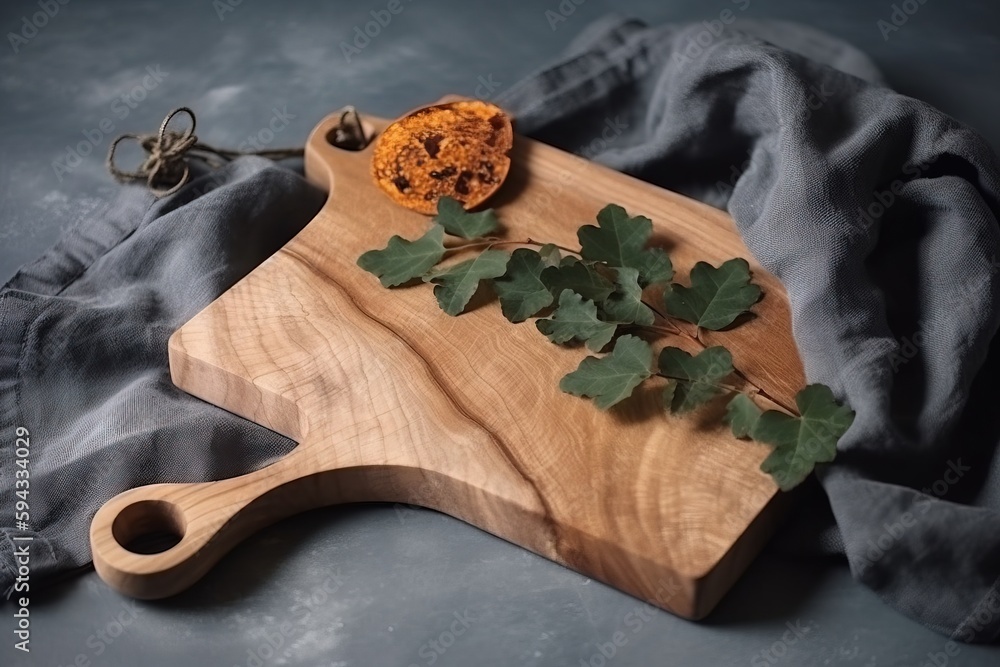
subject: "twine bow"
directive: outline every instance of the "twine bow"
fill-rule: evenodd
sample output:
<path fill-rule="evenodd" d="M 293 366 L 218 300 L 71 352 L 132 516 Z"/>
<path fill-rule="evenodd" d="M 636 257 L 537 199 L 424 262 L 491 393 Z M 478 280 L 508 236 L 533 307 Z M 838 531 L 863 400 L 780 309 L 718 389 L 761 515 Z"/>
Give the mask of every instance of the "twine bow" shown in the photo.
<path fill-rule="evenodd" d="M 191 174 L 187 156 L 199 158 L 215 168 L 222 163 L 216 158 L 226 161 L 244 155 L 256 155 L 275 160 L 304 156 L 304 148 L 269 149 L 247 152 L 219 149 L 199 142 L 195 134 L 196 118 L 191 108 L 181 107 L 172 111 L 166 116 L 156 134 L 124 134 L 116 138 L 110 146 L 107 161 L 107 167 L 114 178 L 120 182 L 144 182 L 156 197 L 163 197 L 174 193 L 187 183 Z M 136 140 L 148 156 L 135 171 L 127 171 L 119 168 L 115 162 L 115 153 L 120 143 L 126 140 Z M 180 114 L 188 115 L 191 125 L 183 131 L 169 129 L 170 122 Z"/>

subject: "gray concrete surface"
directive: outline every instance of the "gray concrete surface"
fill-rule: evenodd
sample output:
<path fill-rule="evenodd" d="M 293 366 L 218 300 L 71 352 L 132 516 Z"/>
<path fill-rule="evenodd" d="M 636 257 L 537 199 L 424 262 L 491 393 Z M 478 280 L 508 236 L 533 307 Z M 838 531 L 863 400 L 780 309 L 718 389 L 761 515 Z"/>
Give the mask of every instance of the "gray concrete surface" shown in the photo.
<path fill-rule="evenodd" d="M 693 624 L 644 607 L 639 601 L 435 512 L 369 505 L 312 511 L 263 531 L 236 549 L 196 587 L 172 600 L 137 604 L 108 590 L 91 570 L 32 596 L 32 654 L 13 651 L 13 618 L 0 613 L 0 665 L 319 665 L 481 665 L 822 665 L 891 666 L 1000 664 L 1000 648 L 962 646 L 957 657 L 944 654 L 946 639 L 902 617 L 852 581 L 843 561 L 794 558 L 775 549 L 765 552 L 707 622 Z M 70 0 L 34 32 L 24 26 L 40 10 L 38 0 L 6 0 L 0 8 L 0 129 L 0 280 L 50 246 L 61 232 L 116 191 L 102 164 L 109 142 L 121 131 L 149 131 L 170 108 L 187 103 L 199 114 L 199 135 L 209 143 L 235 147 L 267 125 L 276 107 L 294 116 L 271 146 L 300 145 L 318 119 L 347 102 L 388 117 L 449 92 L 481 95 L 484 80 L 506 87 L 550 59 L 589 21 L 612 10 L 656 22 L 712 19 L 736 1 L 586 0 L 552 30 L 545 11 L 558 11 L 559 0 L 481 3 L 452 0 L 402 0 L 403 10 L 348 63 L 339 45 L 388 1 L 269 3 L 259 0 L 187 0 L 171 3 Z M 800 20 L 848 40 L 872 55 L 894 88 L 940 107 L 1000 145 L 1000 3 L 925 0 L 898 30 L 883 35 L 878 23 L 892 14 L 892 2 L 739 0 L 743 17 Z M 53 165 L 85 139 L 94 149 L 66 171 Z"/>

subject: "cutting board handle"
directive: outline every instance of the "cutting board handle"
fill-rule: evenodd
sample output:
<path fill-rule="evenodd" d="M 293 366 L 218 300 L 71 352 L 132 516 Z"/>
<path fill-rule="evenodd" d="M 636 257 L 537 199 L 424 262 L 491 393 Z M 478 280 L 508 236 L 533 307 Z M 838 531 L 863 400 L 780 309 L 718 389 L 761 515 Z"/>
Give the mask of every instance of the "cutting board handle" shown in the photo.
<path fill-rule="evenodd" d="M 202 576 L 235 545 L 261 528 L 287 516 L 336 501 L 335 480 L 301 475 L 308 450 L 300 445 L 287 456 L 260 470 L 241 476 L 213 482 L 155 484 L 125 491 L 105 503 L 96 514 L 91 524 L 90 539 L 95 569 L 106 582 L 121 593 L 137 598 L 152 599 L 170 596 L 187 588 Z M 329 489 L 324 494 L 316 489 Z"/>

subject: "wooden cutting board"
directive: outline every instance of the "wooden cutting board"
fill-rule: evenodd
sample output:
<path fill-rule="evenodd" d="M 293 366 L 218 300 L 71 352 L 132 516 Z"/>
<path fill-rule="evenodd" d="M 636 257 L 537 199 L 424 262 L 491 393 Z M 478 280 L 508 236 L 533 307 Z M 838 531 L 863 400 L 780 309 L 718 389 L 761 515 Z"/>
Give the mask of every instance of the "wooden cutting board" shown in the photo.
<path fill-rule="evenodd" d="M 159 484 L 130 490 L 109 501 L 94 517 L 91 539 L 96 570 L 115 589 L 137 598 L 163 598 L 189 587 L 241 539 L 277 519 L 312 507 L 354 501 L 384 501 L 432 507 L 686 618 L 700 618 L 709 612 L 757 553 L 775 525 L 779 495 L 774 482 L 757 468 L 770 448 L 734 439 L 720 420 L 722 401 L 695 417 L 671 417 L 662 410 L 658 391 L 645 387 L 608 412 L 557 389 L 561 376 L 575 369 L 587 351 L 551 344 L 529 322 L 513 325 L 503 318 L 495 298 L 480 293 L 463 316 L 449 317 L 440 311 L 427 284 L 385 290 L 355 263 L 363 251 L 383 247 L 393 233 L 414 240 L 428 228 L 428 218 L 398 207 L 378 190 L 369 176 L 371 145 L 360 153 L 336 148 L 326 140 L 341 118 L 335 113 L 318 124 L 307 142 L 307 178 L 331 193 L 323 209 L 299 235 L 170 337 L 171 378 L 183 390 L 299 441 L 297 448 L 275 464 L 241 477 L 200 484 Z M 502 221 L 505 239 L 533 238 L 578 248 L 575 231 L 610 201 L 654 220 L 656 243 L 667 248 L 682 279 L 697 259 L 717 264 L 738 255 L 748 259 L 765 296 L 754 308 L 757 317 L 728 333 L 705 333 L 706 343 L 723 342 L 732 351 L 736 367 L 777 401 L 789 406 L 805 379 L 791 335 L 788 300 L 779 282 L 754 262 L 726 213 L 534 141 L 516 136 L 509 179 L 490 203 Z M 147 533 L 174 532 L 181 541 L 162 553 L 134 553 L 122 546 Z M 690 348 L 685 338 L 661 342 Z M 377 130 L 387 121 L 364 117 Z"/>

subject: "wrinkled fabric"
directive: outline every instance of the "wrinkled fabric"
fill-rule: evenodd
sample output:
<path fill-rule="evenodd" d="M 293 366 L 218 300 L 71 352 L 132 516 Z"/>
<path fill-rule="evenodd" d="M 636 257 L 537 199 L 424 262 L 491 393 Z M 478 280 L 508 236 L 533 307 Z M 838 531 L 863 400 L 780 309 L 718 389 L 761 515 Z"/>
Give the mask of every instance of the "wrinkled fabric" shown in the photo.
<path fill-rule="evenodd" d="M 904 613 L 962 641 L 992 641 L 1000 629 L 1000 543 L 998 466 L 992 463 L 1000 428 L 991 405 L 990 380 L 1000 363 L 989 348 L 997 327 L 997 159 L 980 137 L 940 112 L 881 86 L 878 71 L 860 52 L 810 29 L 778 23 L 647 27 L 638 22 L 607 19 L 586 29 L 561 60 L 509 90 L 500 101 L 516 114 L 519 131 L 729 210 L 754 257 L 782 280 L 791 298 L 794 334 L 810 381 L 827 383 L 858 412 L 835 463 L 819 471 L 837 526 L 808 536 L 816 546 L 845 552 L 855 576 Z M 32 530 L 25 534 L 7 513 L 0 520 L 0 587 L 9 594 L 16 576 L 12 536 L 31 534 L 33 585 L 89 562 L 88 523 L 102 503 L 125 489 L 156 482 L 200 481 L 235 476 L 263 466 L 291 450 L 293 442 L 174 389 L 167 368 L 167 336 L 293 236 L 320 208 L 324 195 L 293 173 L 256 158 L 242 158 L 159 202 L 139 187 L 127 187 L 107 209 L 89 213 L 51 252 L 19 272 L 0 293 L 0 458 L 13 461 L 17 425 L 31 430 Z M 0 476 L 0 506 L 14 506 L 14 480 Z"/>
<path fill-rule="evenodd" d="M 4 433 L 0 448 L 5 473 L 0 479 L 0 507 L 15 508 L 15 428 L 29 429 L 30 531 L 19 530 L 12 509 L 0 518 L 0 589 L 9 597 L 16 579 L 15 548 L 29 544 L 32 587 L 90 562 L 89 522 L 105 501 L 129 488 L 157 482 L 195 482 L 235 476 L 263 466 L 291 450 L 296 443 L 180 391 L 171 383 L 167 360 L 167 337 L 292 237 L 319 209 L 326 196 L 295 173 L 260 158 L 242 158 L 213 174 L 201 176 L 169 199 L 157 201 L 142 187 L 126 187 L 108 207 L 88 215 L 43 257 L 20 270 L 0 292 L 0 419 Z M 15 542 L 15 535 L 33 540 Z"/>
<path fill-rule="evenodd" d="M 856 420 L 839 444 L 838 459 L 818 472 L 836 521 L 839 543 L 855 576 L 898 610 L 961 642 L 990 642 L 1000 634 L 1000 465 L 994 462 L 1000 428 L 993 406 L 998 353 L 990 348 L 998 327 L 1000 166 L 990 146 L 973 131 L 926 104 L 883 87 L 869 61 L 855 51 L 813 38 L 804 41 L 787 27 L 739 22 L 718 31 L 706 24 L 650 28 L 638 22 L 609 19 L 592 26 L 573 43 L 564 58 L 510 89 L 499 102 L 514 112 L 519 131 L 672 190 L 727 208 L 753 256 L 782 281 L 790 297 L 794 335 L 809 381 L 826 383 L 856 411 Z"/>

